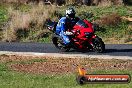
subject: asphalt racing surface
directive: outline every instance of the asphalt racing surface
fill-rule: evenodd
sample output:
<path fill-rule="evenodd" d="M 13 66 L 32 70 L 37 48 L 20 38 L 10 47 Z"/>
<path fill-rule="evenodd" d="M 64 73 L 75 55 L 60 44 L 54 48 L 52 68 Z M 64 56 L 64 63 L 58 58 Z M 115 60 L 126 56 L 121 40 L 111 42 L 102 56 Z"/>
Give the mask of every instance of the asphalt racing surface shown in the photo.
<path fill-rule="evenodd" d="M 19 52 L 29 52 L 44 53 L 52 53 L 67 54 L 77 54 L 92 55 L 103 55 L 118 56 L 127 56 L 132 57 L 132 44 L 107 44 L 105 45 L 106 49 L 105 53 L 101 53 L 89 52 L 81 52 L 74 50 L 72 50 L 68 52 L 61 52 L 60 50 L 56 49 L 52 43 L 7 43 L 1 42 L 0 45 L 0 51 L 4 51 Z"/>

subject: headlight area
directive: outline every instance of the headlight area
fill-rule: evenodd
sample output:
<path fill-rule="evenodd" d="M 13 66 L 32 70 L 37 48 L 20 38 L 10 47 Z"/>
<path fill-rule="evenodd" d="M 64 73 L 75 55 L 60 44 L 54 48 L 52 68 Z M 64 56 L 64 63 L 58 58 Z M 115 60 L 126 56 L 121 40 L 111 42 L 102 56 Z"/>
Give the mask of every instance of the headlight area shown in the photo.
<path fill-rule="evenodd" d="M 91 38 L 93 34 L 94 33 L 86 32 L 84 33 L 86 38 Z"/>

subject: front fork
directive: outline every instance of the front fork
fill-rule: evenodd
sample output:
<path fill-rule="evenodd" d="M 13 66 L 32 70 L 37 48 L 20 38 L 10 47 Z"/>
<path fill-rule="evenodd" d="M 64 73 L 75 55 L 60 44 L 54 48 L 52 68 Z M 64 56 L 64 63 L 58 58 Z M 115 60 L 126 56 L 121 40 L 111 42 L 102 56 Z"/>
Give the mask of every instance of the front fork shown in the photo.
<path fill-rule="evenodd" d="M 90 46 L 91 45 L 94 49 L 93 40 L 94 39 L 98 36 L 96 35 L 94 35 L 90 38 L 92 39 L 89 39 Z"/>

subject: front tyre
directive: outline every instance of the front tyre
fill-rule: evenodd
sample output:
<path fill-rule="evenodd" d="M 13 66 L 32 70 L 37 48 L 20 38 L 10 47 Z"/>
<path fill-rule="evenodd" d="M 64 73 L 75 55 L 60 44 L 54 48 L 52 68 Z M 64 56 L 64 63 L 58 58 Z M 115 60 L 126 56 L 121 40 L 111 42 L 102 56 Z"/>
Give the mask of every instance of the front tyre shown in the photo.
<path fill-rule="evenodd" d="M 63 40 L 59 37 L 54 37 L 53 35 L 52 41 L 56 48 L 57 48 L 63 52 L 68 52 L 70 49 L 70 47 L 64 45 Z"/>
<path fill-rule="evenodd" d="M 97 37 L 93 39 L 93 43 L 92 47 L 93 45 L 93 50 L 98 53 L 101 53 L 105 51 L 105 45 L 101 38 Z"/>
<path fill-rule="evenodd" d="M 83 76 L 78 76 L 76 79 L 76 80 L 79 85 L 83 85 L 86 81 L 86 78 Z"/>

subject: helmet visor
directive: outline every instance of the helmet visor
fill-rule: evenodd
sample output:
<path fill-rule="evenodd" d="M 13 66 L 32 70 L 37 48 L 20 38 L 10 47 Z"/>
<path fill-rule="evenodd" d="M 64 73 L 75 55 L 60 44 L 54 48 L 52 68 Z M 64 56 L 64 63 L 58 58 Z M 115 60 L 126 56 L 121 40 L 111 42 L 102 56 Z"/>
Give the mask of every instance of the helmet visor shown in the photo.
<path fill-rule="evenodd" d="M 74 18 L 75 16 L 75 14 L 69 14 L 67 15 L 71 18 Z"/>

